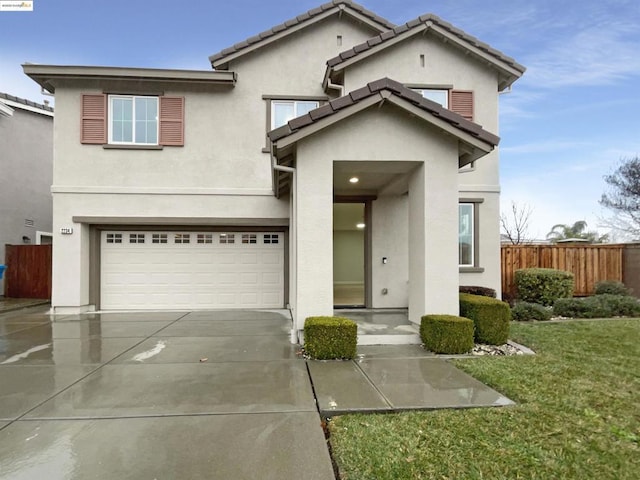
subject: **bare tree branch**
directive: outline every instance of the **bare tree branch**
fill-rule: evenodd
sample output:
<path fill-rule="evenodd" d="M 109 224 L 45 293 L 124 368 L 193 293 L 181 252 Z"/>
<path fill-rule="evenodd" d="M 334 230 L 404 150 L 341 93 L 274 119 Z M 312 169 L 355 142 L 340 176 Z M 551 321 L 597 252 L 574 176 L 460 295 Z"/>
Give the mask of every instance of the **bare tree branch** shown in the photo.
<path fill-rule="evenodd" d="M 510 212 L 507 214 L 503 212 L 500 216 L 500 222 L 503 233 L 513 245 L 518 245 L 530 242 L 528 235 L 529 222 L 532 211 L 531 207 L 526 204 L 521 206 L 512 200 Z"/>

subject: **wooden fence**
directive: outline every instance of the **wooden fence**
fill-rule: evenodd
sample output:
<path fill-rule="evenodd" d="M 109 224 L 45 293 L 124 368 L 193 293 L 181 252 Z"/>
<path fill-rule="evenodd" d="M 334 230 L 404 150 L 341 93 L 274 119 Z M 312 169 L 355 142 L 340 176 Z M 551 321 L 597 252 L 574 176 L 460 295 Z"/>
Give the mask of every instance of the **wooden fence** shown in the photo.
<path fill-rule="evenodd" d="M 614 244 L 603 245 L 502 245 L 501 252 L 502 287 L 504 298 L 514 297 L 516 292 L 514 281 L 514 274 L 516 270 L 524 268 L 552 268 L 567 271 L 574 274 L 575 284 L 574 296 L 584 296 L 593 294 L 595 282 L 606 280 L 623 281 L 623 255 L 624 245 Z"/>
<path fill-rule="evenodd" d="M 10 298 L 26 298 L 51 299 L 52 267 L 52 245 L 5 245 L 5 263 L 7 267 L 4 273 L 4 296 Z"/>

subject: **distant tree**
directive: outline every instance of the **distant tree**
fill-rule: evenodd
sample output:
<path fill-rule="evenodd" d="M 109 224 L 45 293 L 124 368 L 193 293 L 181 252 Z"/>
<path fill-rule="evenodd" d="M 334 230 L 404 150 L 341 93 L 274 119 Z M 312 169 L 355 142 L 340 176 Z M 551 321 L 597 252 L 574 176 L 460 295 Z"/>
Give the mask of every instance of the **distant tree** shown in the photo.
<path fill-rule="evenodd" d="M 587 231 L 587 221 L 576 221 L 573 225 L 559 224 L 554 225 L 546 237 L 554 243 L 560 240 L 567 239 L 584 239 L 591 243 L 605 243 L 608 239 L 608 235 L 601 235 L 596 231 Z"/>
<path fill-rule="evenodd" d="M 614 229 L 636 238 L 640 237 L 640 157 L 636 156 L 621 160 L 617 168 L 610 174 L 605 176 L 604 179 L 610 189 L 601 196 L 600 204 L 614 212 L 614 216 L 605 223 Z"/>
<path fill-rule="evenodd" d="M 532 210 L 528 204 L 520 205 L 513 201 L 511 203 L 511 208 L 509 213 L 502 212 L 500 216 L 500 222 L 503 233 L 512 244 L 517 245 L 526 243 L 530 241 L 528 237 L 529 220 L 532 213 Z"/>

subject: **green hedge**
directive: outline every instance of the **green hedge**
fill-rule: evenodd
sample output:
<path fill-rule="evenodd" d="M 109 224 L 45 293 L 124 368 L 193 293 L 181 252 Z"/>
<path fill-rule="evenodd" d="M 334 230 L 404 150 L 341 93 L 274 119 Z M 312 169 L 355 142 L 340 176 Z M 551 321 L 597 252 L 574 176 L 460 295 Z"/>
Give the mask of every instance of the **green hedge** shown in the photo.
<path fill-rule="evenodd" d="M 496 293 L 495 289 L 479 286 L 459 286 L 459 293 L 465 293 L 469 294 L 485 296 L 489 297 L 496 298 Z"/>
<path fill-rule="evenodd" d="M 499 300 L 483 296 L 467 294 L 460 294 L 460 315 L 473 320 L 475 328 L 475 338 L 477 342 L 486 344 L 499 345 L 506 343 L 509 335 L 509 331 L 511 315 L 511 310 L 508 304 Z"/>
<path fill-rule="evenodd" d="M 620 316 L 640 316 L 640 302 L 634 297 L 622 295 L 602 294 L 584 298 L 558 299 L 555 303 L 553 309 L 554 315 L 573 318 L 606 318 Z"/>
<path fill-rule="evenodd" d="M 357 348 L 357 324 L 353 321 L 349 319 L 341 317 L 317 316 L 319 317 L 308 317 L 305 321 L 304 332 L 305 346 L 304 344 L 305 352 L 315 359 L 321 360 L 336 359 L 351 359 L 355 357 Z"/>
<path fill-rule="evenodd" d="M 608 280 L 610 281 L 600 281 L 595 284 L 595 295 L 607 294 L 627 296 L 630 295 L 630 290 L 621 282 Z"/>
<path fill-rule="evenodd" d="M 450 315 L 426 315 L 421 318 L 420 335 L 425 346 L 429 350 L 436 353 L 453 354 L 459 354 L 468 352 L 474 347 L 474 325 L 471 319 Z"/>
<path fill-rule="evenodd" d="M 552 311 L 544 306 L 538 304 L 526 302 L 518 302 L 511 310 L 512 320 L 519 321 L 547 321 L 551 319 Z"/>
<path fill-rule="evenodd" d="M 559 270 L 544 268 L 530 268 L 515 271 L 515 282 L 518 300 L 549 306 L 553 305 L 556 300 L 560 298 L 571 298 L 574 290 L 574 277 L 572 273 Z"/>

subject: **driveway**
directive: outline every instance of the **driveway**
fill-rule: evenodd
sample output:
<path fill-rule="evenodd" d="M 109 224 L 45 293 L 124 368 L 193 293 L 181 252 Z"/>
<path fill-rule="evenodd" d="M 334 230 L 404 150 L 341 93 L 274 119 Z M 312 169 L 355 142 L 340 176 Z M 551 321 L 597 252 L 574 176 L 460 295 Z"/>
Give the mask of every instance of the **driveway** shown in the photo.
<path fill-rule="evenodd" d="M 333 472 L 305 363 L 296 357 L 295 347 L 289 343 L 290 315 L 285 311 L 236 311 L 113 313 L 55 317 L 55 322 L 45 313 L 11 313 L 0 316 L 0 479 L 174 479 L 334 479 Z"/>

